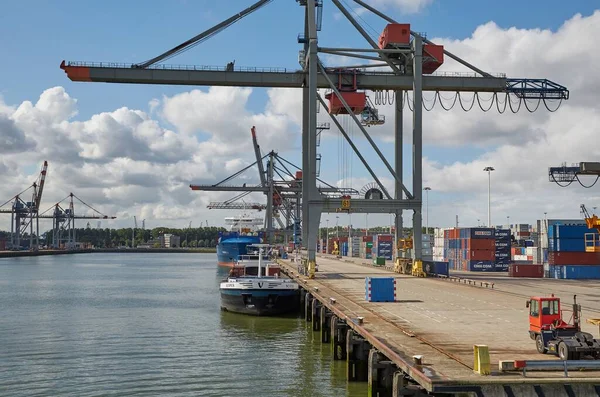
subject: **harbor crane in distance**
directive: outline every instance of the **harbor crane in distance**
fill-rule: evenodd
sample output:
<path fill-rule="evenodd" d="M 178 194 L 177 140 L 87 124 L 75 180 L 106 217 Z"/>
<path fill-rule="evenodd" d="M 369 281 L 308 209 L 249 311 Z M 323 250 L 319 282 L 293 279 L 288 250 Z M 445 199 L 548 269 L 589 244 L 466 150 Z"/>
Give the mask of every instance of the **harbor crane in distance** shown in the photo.
<path fill-rule="evenodd" d="M 95 209 L 83 201 L 78 197 L 71 192 L 69 195 L 38 215 L 39 219 L 52 219 L 53 223 L 52 229 L 53 240 L 51 246 L 56 249 L 60 248 L 63 241 L 65 242 L 65 248 L 69 249 L 73 249 L 76 243 L 75 220 L 80 219 L 116 219 L 116 217 L 106 215 Z M 96 215 L 75 215 L 74 199 L 76 199 L 83 205 L 93 212 Z M 68 199 L 68 208 L 64 208 L 61 204 Z M 66 232 L 66 237 L 63 238 L 63 232 Z"/>
<path fill-rule="evenodd" d="M 11 249 L 16 250 L 20 249 L 22 238 L 29 227 L 30 250 L 37 251 L 39 248 L 39 210 L 48 167 L 48 162 L 44 161 L 37 180 L 27 188 L 15 196 L 10 200 L 0 205 L 0 213 L 7 213 L 11 214 L 11 239 L 10 243 Z M 31 201 L 24 201 L 22 197 L 31 188 Z M 11 208 L 7 209 L 1 208 L 12 201 Z M 35 222 L 35 232 L 34 229 L 34 220 Z M 35 237 L 35 245 L 34 242 L 34 235 Z"/>
<path fill-rule="evenodd" d="M 544 78 L 508 78 L 505 74 L 493 75 L 480 69 L 427 39 L 424 35 L 397 21 L 361 0 L 352 1 L 388 23 L 377 42 L 339 0 L 330 0 L 369 44 L 366 48 L 334 48 L 323 46 L 318 37 L 322 27 L 323 0 L 296 0 L 297 5 L 304 9 L 304 29 L 297 39 L 302 48 L 299 52 L 300 70 L 289 71 L 284 68 L 239 67 L 230 63 L 227 67 L 169 66 L 158 63 L 191 48 L 269 2 L 263 0 L 164 53 L 141 64 L 98 63 L 62 61 L 60 65 L 71 81 L 116 83 L 283 88 L 299 88 L 302 92 L 302 179 L 301 188 L 302 244 L 307 250 L 306 257 L 310 278 L 314 276 L 319 222 L 323 212 L 332 213 L 342 209 L 355 213 L 386 213 L 395 215 L 396 240 L 401 237 L 403 211 L 413 211 L 412 225 L 414 246 L 413 254 L 417 271 L 422 262 L 422 237 L 423 109 L 430 110 L 423 99 L 423 91 L 431 91 L 439 100 L 441 92 L 452 92 L 464 111 L 470 110 L 476 101 L 483 112 L 495 105 L 500 114 L 508 110 L 517 113 L 523 105 L 531 112 L 537 111 L 541 102 L 548 111 L 556 111 L 562 101 L 570 98 L 566 87 Z M 317 108 L 321 105 L 328 109 L 328 115 L 383 193 L 383 199 L 328 198 L 317 186 Z M 365 110 L 366 91 L 389 94 L 394 98 L 394 160 L 391 164 L 363 125 L 360 114 Z M 339 114 L 349 115 L 377 155 L 374 159 L 382 162 L 393 178 L 394 191 L 390 194 L 337 118 Z M 403 110 L 405 103 L 412 113 L 412 158 L 407 161 L 403 158 Z M 325 67 L 318 53 L 377 62 L 363 65 Z M 449 57 L 471 71 L 467 73 L 434 73 L 444 62 L 444 57 Z M 403 176 L 403 163 L 412 163 L 412 193 L 406 186 Z M 460 95 L 466 92 L 473 94 L 472 105 L 464 108 Z M 329 107 L 319 93 L 319 89 L 329 89 Z M 445 106 L 440 99 L 439 104 L 447 111 L 455 105 Z M 479 93 L 487 93 L 492 98 L 480 98 Z M 389 69 L 368 71 L 375 66 Z M 374 105 L 378 105 L 380 95 L 375 95 Z M 553 109 L 547 103 L 559 102 Z M 482 99 L 489 107 L 480 105 Z"/>

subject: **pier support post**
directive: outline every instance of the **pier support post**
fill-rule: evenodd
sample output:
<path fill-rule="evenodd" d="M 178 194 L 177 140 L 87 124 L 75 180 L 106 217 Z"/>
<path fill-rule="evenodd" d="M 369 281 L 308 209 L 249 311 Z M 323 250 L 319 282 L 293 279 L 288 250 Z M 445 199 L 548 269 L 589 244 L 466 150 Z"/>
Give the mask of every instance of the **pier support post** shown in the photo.
<path fill-rule="evenodd" d="M 368 396 L 387 397 L 392 397 L 393 387 L 393 378 L 397 368 L 393 362 L 389 360 L 381 353 L 375 349 L 371 349 L 369 353 L 368 366 Z"/>
<path fill-rule="evenodd" d="M 301 317 L 301 318 L 305 318 L 306 316 L 306 311 L 304 310 L 305 306 L 307 292 L 303 289 L 301 289 L 300 292 L 300 305 L 301 311 L 300 309 Z"/>
<path fill-rule="evenodd" d="M 348 328 L 347 324 L 336 316 L 332 315 L 330 322 L 331 341 L 333 357 L 334 360 L 347 360 L 346 340 L 346 336 Z"/>
<path fill-rule="evenodd" d="M 317 299 L 313 299 L 312 302 L 312 325 L 313 331 L 320 331 L 320 327 L 321 323 L 320 314 L 322 308 L 322 304 Z"/>
<path fill-rule="evenodd" d="M 347 367 L 347 375 L 348 381 L 368 381 L 368 360 L 370 347 L 369 343 L 351 329 L 348 329 L 346 335 Z"/>
<path fill-rule="evenodd" d="M 320 317 L 321 339 L 322 343 L 329 343 L 331 335 L 330 327 L 331 323 L 332 313 L 326 306 L 322 306 L 320 312 Z"/>
<path fill-rule="evenodd" d="M 305 301 L 304 310 L 305 316 L 304 316 L 307 322 L 311 322 L 312 320 L 312 301 L 314 300 L 313 296 L 309 293 L 307 292 L 305 297 Z"/>

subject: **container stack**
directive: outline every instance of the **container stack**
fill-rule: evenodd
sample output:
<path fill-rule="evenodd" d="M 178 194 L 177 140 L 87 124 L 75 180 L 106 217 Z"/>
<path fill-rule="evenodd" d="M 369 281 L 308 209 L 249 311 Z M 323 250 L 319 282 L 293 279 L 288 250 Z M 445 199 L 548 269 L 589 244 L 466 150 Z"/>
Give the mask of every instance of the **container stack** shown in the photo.
<path fill-rule="evenodd" d="M 508 268 L 511 261 L 511 233 L 510 229 L 496 229 L 495 234 L 495 260 L 496 266 L 499 270 L 504 271 L 508 271 Z"/>
<path fill-rule="evenodd" d="M 360 255 L 360 246 L 362 241 L 362 237 L 353 237 L 349 240 L 348 247 L 348 256 L 351 257 L 359 257 Z"/>
<path fill-rule="evenodd" d="M 373 236 L 363 236 L 359 248 L 359 257 L 365 259 L 372 259 L 372 258 Z"/>
<path fill-rule="evenodd" d="M 433 261 L 445 261 L 444 248 L 445 248 L 444 235 L 445 230 L 449 229 L 436 228 L 434 232 L 433 258 Z"/>
<path fill-rule="evenodd" d="M 433 246 L 434 236 L 429 234 L 423 234 L 422 237 L 422 260 L 425 261 L 433 261 Z"/>
<path fill-rule="evenodd" d="M 584 225 L 558 224 L 554 224 L 548 227 L 548 254 L 549 274 L 551 278 L 566 279 L 600 279 L 600 252 L 585 252 L 585 234 L 590 233 L 595 233 L 595 230 L 589 229 Z"/>
<path fill-rule="evenodd" d="M 375 235 L 373 240 L 372 251 L 374 257 L 382 257 L 388 260 L 393 260 L 394 240 L 394 235 Z"/>

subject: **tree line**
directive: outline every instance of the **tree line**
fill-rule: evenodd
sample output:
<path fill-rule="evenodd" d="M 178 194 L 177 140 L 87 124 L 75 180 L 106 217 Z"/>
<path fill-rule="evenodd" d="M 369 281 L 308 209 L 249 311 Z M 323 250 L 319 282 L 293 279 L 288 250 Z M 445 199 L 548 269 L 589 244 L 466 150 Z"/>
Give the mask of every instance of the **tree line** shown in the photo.
<path fill-rule="evenodd" d="M 75 228 L 76 242 L 88 243 L 98 248 L 115 248 L 123 246 L 131 247 L 132 237 L 134 238 L 134 246 L 154 240 L 157 240 L 161 234 L 173 234 L 180 237 L 181 247 L 216 247 L 218 238 L 218 233 L 227 230 L 221 227 L 210 227 L 188 228 L 181 229 L 175 228 L 159 227 L 152 229 L 147 229 L 135 228 L 135 235 L 132 228 L 111 229 L 109 228 Z M 41 244 L 50 244 L 53 240 L 53 229 L 44 233 L 40 233 Z M 10 232 L 0 231 L 0 238 L 10 239 Z M 26 232 L 22 237 L 23 240 L 28 240 L 29 236 Z M 61 233 L 62 238 L 66 237 L 66 230 Z"/>

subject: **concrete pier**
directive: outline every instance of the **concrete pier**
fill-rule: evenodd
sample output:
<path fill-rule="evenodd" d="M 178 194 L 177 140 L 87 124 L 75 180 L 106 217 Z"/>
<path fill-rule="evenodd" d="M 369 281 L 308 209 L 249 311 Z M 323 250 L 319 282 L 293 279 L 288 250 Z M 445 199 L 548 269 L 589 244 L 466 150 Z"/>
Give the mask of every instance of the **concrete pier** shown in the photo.
<path fill-rule="evenodd" d="M 331 344 L 333 360 L 346 360 L 348 381 L 368 381 L 370 396 L 438 395 L 443 396 L 561 396 L 600 396 L 600 371 L 570 371 L 567 378 L 562 371 L 528 371 L 526 378 L 521 372 L 501 372 L 499 362 L 505 360 L 559 360 L 555 356 L 539 354 L 528 333 L 528 312 L 524 302 L 531 296 L 556 294 L 567 306 L 575 293 L 582 306 L 583 330 L 597 336 L 597 327 L 585 323 L 585 317 L 600 317 L 600 306 L 597 302 L 600 281 L 533 279 L 512 279 L 503 274 L 457 273 L 453 279 L 421 278 L 397 274 L 388 269 L 371 266 L 365 259 L 318 257 L 319 269 L 313 280 L 297 273 L 296 265 L 281 259 L 282 269 L 306 290 L 305 315 L 322 342 Z M 366 302 L 365 297 L 365 277 L 395 277 L 398 297 L 395 302 Z M 476 372 L 474 359 L 475 345 L 483 352 L 490 351 L 483 361 L 489 369 L 489 376 Z"/>

